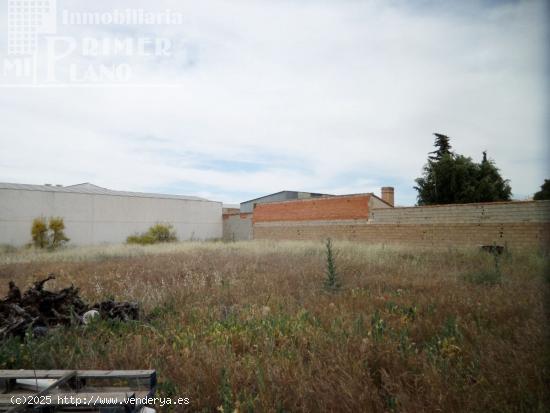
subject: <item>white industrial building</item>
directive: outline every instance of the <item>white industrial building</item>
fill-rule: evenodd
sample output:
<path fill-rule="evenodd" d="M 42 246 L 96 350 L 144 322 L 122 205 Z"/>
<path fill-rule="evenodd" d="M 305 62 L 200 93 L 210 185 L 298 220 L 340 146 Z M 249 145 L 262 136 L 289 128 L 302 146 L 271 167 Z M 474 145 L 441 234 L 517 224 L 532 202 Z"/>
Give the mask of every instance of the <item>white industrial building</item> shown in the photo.
<path fill-rule="evenodd" d="M 222 203 L 191 196 L 165 195 L 111 190 L 87 183 L 70 186 L 34 185 L 0 183 L 0 244 L 19 246 L 31 242 L 31 222 L 38 217 L 63 217 L 67 234 L 72 245 L 88 245 L 106 243 L 123 243 L 129 235 L 145 231 L 154 223 L 165 223 L 173 225 L 180 240 L 196 239 L 201 240 L 222 238 Z"/>

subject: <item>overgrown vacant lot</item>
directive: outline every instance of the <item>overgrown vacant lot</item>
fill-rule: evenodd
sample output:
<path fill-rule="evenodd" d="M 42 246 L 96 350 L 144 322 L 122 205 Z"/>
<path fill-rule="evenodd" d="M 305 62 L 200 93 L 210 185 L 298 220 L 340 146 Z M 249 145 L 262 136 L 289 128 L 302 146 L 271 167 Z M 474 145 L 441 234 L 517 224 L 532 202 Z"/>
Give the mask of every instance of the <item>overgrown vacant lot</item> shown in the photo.
<path fill-rule="evenodd" d="M 86 300 L 95 301 L 111 296 L 119 300 L 138 300 L 145 314 L 141 322 L 121 323 L 96 322 L 90 326 L 56 331 L 41 339 L 28 339 L 25 345 L 15 339 L 0 343 L 0 368 L 158 369 L 160 383 L 158 395 L 190 397 L 192 405 L 186 411 L 320 411 L 487 412 L 549 411 L 548 328 L 545 304 L 548 288 L 547 259 L 539 252 L 504 254 L 499 261 L 500 279 L 491 254 L 468 250 L 431 251 L 335 243 L 336 267 L 342 290 L 330 293 L 323 287 L 327 262 L 323 243 L 250 243 L 188 243 L 146 247 L 100 247 L 48 253 L 18 252 L 0 254 L 1 294 L 7 293 L 7 282 L 13 278 L 21 288 L 53 271 L 57 276 L 49 288 L 77 284 Z"/>

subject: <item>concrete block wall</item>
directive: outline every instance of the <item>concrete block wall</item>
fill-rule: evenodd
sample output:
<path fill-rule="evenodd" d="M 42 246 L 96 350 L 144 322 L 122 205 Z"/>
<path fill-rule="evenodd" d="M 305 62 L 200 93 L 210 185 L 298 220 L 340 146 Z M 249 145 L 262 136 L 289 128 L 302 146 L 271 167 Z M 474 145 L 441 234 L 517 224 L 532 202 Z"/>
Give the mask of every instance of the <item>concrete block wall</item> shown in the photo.
<path fill-rule="evenodd" d="M 406 207 L 382 209 L 372 209 L 369 218 L 373 223 L 384 224 L 412 224 L 445 223 L 506 223 L 529 222 L 546 222 L 550 221 L 549 203 L 545 201 L 532 202 L 506 202 L 463 204 L 416 207 Z"/>
<path fill-rule="evenodd" d="M 226 241 L 234 241 L 251 240 L 253 236 L 252 233 L 252 213 L 228 213 L 223 215 L 223 239 Z"/>
<path fill-rule="evenodd" d="M 481 204 L 449 205 L 445 206 L 371 209 L 368 220 L 364 218 L 356 219 L 289 221 L 267 221 L 254 223 L 254 239 L 301 240 L 319 240 L 327 238 L 353 240 L 377 244 L 398 244 L 433 247 L 490 245 L 495 243 L 512 247 L 547 247 L 550 243 L 550 201 L 533 201 Z"/>

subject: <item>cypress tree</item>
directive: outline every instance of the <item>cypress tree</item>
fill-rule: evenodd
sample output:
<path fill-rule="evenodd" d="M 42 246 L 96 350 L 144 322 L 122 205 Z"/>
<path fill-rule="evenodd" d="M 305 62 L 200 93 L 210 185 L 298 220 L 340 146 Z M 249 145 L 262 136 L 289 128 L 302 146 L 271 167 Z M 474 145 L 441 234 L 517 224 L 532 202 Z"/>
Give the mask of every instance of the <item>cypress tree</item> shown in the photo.
<path fill-rule="evenodd" d="M 436 138 L 434 144 L 436 150 L 429 153 L 427 162 L 423 168 L 423 175 L 415 180 L 416 184 L 415 188 L 418 192 L 417 198 L 419 205 L 450 204 L 457 203 L 488 202 L 511 200 L 511 188 L 508 181 L 502 178 L 498 169 L 492 160 L 487 159 L 487 153 L 483 151 L 483 158 L 480 164 L 476 163 L 469 157 L 454 153 L 450 144 L 450 140 L 448 136 L 436 133 Z"/>

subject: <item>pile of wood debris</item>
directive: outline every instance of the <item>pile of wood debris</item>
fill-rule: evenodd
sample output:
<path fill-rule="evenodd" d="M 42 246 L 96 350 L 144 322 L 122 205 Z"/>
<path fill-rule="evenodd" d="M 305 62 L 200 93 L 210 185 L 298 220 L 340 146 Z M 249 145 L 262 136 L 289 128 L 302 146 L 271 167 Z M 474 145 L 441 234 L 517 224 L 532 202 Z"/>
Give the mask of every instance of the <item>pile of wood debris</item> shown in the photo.
<path fill-rule="evenodd" d="M 14 282 L 10 280 L 8 296 L 0 301 L 0 340 L 10 336 L 18 336 L 22 337 L 30 330 L 34 336 L 45 335 L 51 327 L 86 324 L 97 315 L 103 319 L 116 319 L 124 321 L 139 319 L 139 308 L 137 303 L 131 302 L 117 302 L 110 300 L 105 301 L 89 306 L 79 297 L 79 289 L 72 286 L 56 291 L 49 291 L 44 288 L 44 284 L 55 277 L 51 275 L 45 279 L 35 282 L 32 287 L 22 294 Z"/>

